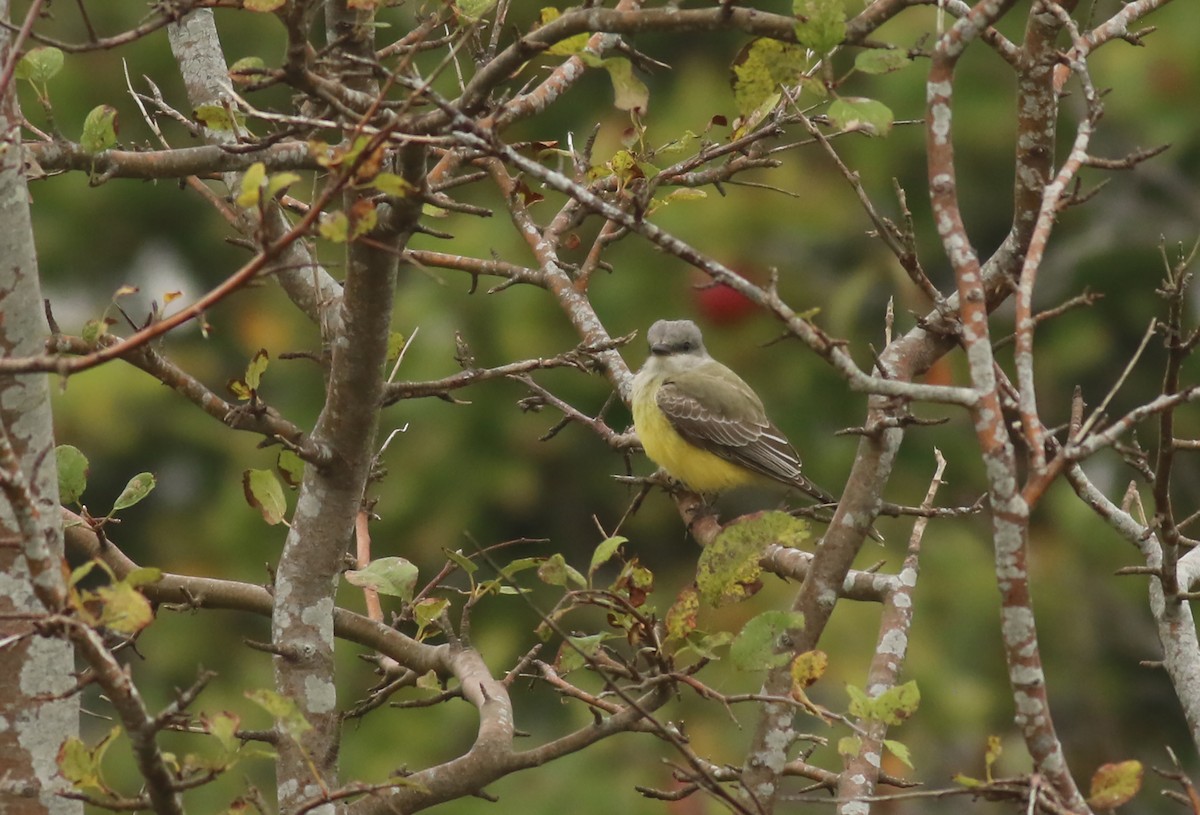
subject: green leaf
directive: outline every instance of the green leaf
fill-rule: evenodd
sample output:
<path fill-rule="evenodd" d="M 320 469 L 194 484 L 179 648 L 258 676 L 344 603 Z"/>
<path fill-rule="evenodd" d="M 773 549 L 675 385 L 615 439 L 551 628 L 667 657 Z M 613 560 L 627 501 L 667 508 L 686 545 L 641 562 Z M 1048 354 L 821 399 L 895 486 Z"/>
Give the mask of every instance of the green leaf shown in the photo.
<path fill-rule="evenodd" d="M 295 451 L 285 448 L 278 453 L 276 468 L 287 487 L 295 488 L 299 487 L 302 481 L 305 469 L 305 463 Z"/>
<path fill-rule="evenodd" d="M 68 580 L 68 586 L 73 588 L 93 570 L 98 567 L 105 569 L 107 568 L 101 561 L 94 559 L 82 564 L 72 570 Z"/>
<path fill-rule="evenodd" d="M 556 553 L 550 557 L 544 560 L 538 568 L 538 578 L 550 585 L 566 587 L 570 582 L 581 588 L 585 588 L 587 584 L 587 579 L 575 569 L 566 563 L 564 556 L 560 553 Z"/>
<path fill-rule="evenodd" d="M 381 594 L 398 597 L 406 603 L 411 601 L 414 595 L 418 573 L 417 567 L 409 561 L 401 557 L 383 557 L 372 561 L 366 568 L 359 570 L 348 570 L 345 574 L 346 581 L 361 588 L 373 589 Z"/>
<path fill-rule="evenodd" d="M 490 11 L 496 4 L 496 0 L 455 0 L 454 5 L 456 12 L 467 22 L 472 23 L 477 21 Z"/>
<path fill-rule="evenodd" d="M 231 131 L 237 126 L 243 126 L 245 122 L 245 115 L 239 112 L 231 110 L 223 105 L 215 104 L 199 105 L 193 112 L 193 118 L 206 127 L 215 131 Z"/>
<path fill-rule="evenodd" d="M 284 190 L 291 185 L 300 181 L 302 177 L 297 173 L 288 171 L 274 174 L 269 177 L 266 194 L 269 198 L 273 198 L 280 192 Z"/>
<path fill-rule="evenodd" d="M 875 717 L 871 699 L 864 690 L 853 685 L 846 685 L 845 689 L 849 698 L 849 702 L 848 711 L 850 715 L 860 719 L 874 719 Z"/>
<path fill-rule="evenodd" d="M 269 365 L 269 354 L 265 349 L 261 349 L 249 360 L 243 378 L 231 380 L 228 384 L 230 390 L 240 401 L 246 401 L 255 397 L 259 391 L 262 377 Z M 257 187 L 250 190 L 246 188 L 247 179 L 252 175 L 257 176 L 260 184 L 262 180 L 260 174 L 254 172 L 254 166 L 243 178 L 243 191 L 238 199 L 238 203 L 249 207 L 258 200 Z M 260 163 L 255 167 L 262 167 Z"/>
<path fill-rule="evenodd" d="M 116 144 L 118 129 L 118 114 L 117 109 L 109 105 L 101 105 L 92 109 L 85 118 L 80 143 L 80 148 L 91 155 L 106 150 Z"/>
<path fill-rule="evenodd" d="M 952 781 L 967 788 L 977 788 L 983 786 L 984 782 L 961 773 L 957 773 L 952 777 Z"/>
<path fill-rule="evenodd" d="M 255 353 L 247 366 L 243 381 L 251 390 L 256 391 L 260 388 L 261 378 L 269 364 L 269 354 L 266 349 L 261 349 Z"/>
<path fill-rule="evenodd" d="M 81 331 L 81 338 L 90 346 L 96 346 L 102 336 L 107 334 L 112 321 L 105 319 L 94 319 L 86 322 Z"/>
<path fill-rule="evenodd" d="M 156 583 L 162 580 L 163 575 L 162 570 L 154 567 L 138 567 L 125 576 L 123 582 L 135 588 L 145 585 Z"/>
<path fill-rule="evenodd" d="M 60 502 L 64 504 L 77 504 L 85 489 L 89 472 L 89 464 L 85 455 L 76 447 L 69 445 L 59 445 L 56 449 L 56 457 Z"/>
<path fill-rule="evenodd" d="M 323 142 L 310 142 L 310 149 L 317 158 L 318 164 L 329 168 L 353 164 L 361 153 L 369 144 L 371 140 L 368 136 L 362 135 L 355 138 L 349 147 L 333 147 Z"/>
<path fill-rule="evenodd" d="M 875 718 L 893 726 L 901 724 L 915 713 L 919 706 L 920 694 L 916 681 L 912 679 L 908 682 L 891 688 L 874 698 Z"/>
<path fill-rule="evenodd" d="M 515 559 L 500 569 L 500 575 L 506 579 L 511 580 L 513 576 L 523 571 L 540 566 L 544 559 L 537 557 L 527 557 Z"/>
<path fill-rule="evenodd" d="M 910 769 L 914 769 L 911 759 L 911 753 L 907 745 L 895 740 L 888 739 L 884 739 L 883 744 L 888 751 L 898 760 Z"/>
<path fill-rule="evenodd" d="M 629 150 L 623 149 L 616 152 L 606 165 L 623 184 L 646 176 L 637 159 Z"/>
<path fill-rule="evenodd" d="M 688 586 L 681 590 L 675 601 L 668 610 L 665 619 L 665 624 L 668 638 L 684 640 L 696 629 L 698 612 L 700 603 L 698 591 L 695 586 Z"/>
<path fill-rule="evenodd" d="M 387 347 L 386 363 L 388 370 L 396 363 L 404 349 L 407 339 L 405 335 L 399 332 L 389 332 Z"/>
<path fill-rule="evenodd" d="M 71 736 L 63 742 L 59 749 L 56 760 L 61 775 L 77 790 L 99 790 L 107 793 L 109 789 L 103 779 L 101 767 L 103 756 L 108 747 L 120 732 L 120 726 L 114 726 L 95 748 L 88 748 L 86 744 L 77 737 Z"/>
<path fill-rule="evenodd" d="M 243 489 L 247 502 L 261 513 L 265 521 L 272 526 L 283 521 L 286 511 L 286 502 L 282 488 L 278 480 L 270 470 L 249 469 L 243 472 Z"/>
<path fill-rule="evenodd" d="M 843 131 L 858 131 L 870 136 L 887 136 L 895 119 L 892 112 L 885 104 L 872 99 L 853 97 L 843 97 L 834 101 L 826 113 L 832 125 Z"/>
<path fill-rule="evenodd" d="M 759 587 L 757 582 L 761 571 L 759 560 L 764 550 L 772 543 L 793 547 L 807 538 L 809 529 L 803 521 L 781 511 L 773 511 L 750 517 L 728 524 L 701 553 L 697 569 L 697 583 L 702 601 L 711 606 L 725 605 L 745 599 L 755 593 Z"/>
<path fill-rule="evenodd" d="M 115 513 L 133 506 L 143 500 L 156 487 L 156 478 L 152 473 L 144 472 L 136 475 L 127 482 L 127 484 L 114 503 L 111 513 Z"/>
<path fill-rule="evenodd" d="M 648 595 L 653 591 L 654 579 L 653 571 L 641 565 L 635 557 L 624 565 L 611 590 L 624 596 L 632 607 L 639 608 L 644 604 Z"/>
<path fill-rule="evenodd" d="M 472 575 L 478 570 L 479 566 L 459 550 L 451 550 L 443 548 L 443 553 L 454 563 L 468 575 Z"/>
<path fill-rule="evenodd" d="M 884 74 L 900 70 L 911 64 L 912 60 L 904 51 L 893 49 L 873 49 L 859 52 L 855 58 L 854 66 L 856 70 L 868 74 Z"/>
<path fill-rule="evenodd" d="M 287 0 L 244 0 L 244 7 L 248 10 L 256 12 L 272 12 L 283 7 Z"/>
<path fill-rule="evenodd" d="M 839 739 L 837 743 L 837 752 L 844 757 L 851 757 L 857 755 L 861 747 L 861 738 L 858 736 L 846 736 Z"/>
<path fill-rule="evenodd" d="M 98 623 L 119 634 L 131 636 L 148 626 L 154 619 L 153 609 L 148 599 L 129 583 L 122 581 L 98 589 L 92 596 L 103 604 Z"/>
<path fill-rule="evenodd" d="M 614 106 L 620 110 L 645 112 L 648 105 L 649 89 L 633 72 L 632 63 L 627 59 L 620 56 L 603 60 L 603 66 L 608 71 L 614 90 Z"/>
<path fill-rule="evenodd" d="M 318 231 L 322 237 L 335 243 L 345 243 L 349 236 L 349 219 L 344 211 L 326 212 L 319 222 Z"/>
<path fill-rule="evenodd" d="M 841 43 L 845 36 L 846 28 L 846 13 L 844 0 L 793 0 L 793 13 L 801 19 L 795 26 L 795 34 L 801 45 L 823 55 Z"/>
<path fill-rule="evenodd" d="M 828 667 L 828 655 L 820 650 L 812 650 L 797 655 L 793 661 L 790 668 L 793 686 L 802 689 L 809 687 L 821 678 L 825 673 Z"/>
<path fill-rule="evenodd" d="M 14 71 L 15 78 L 43 85 L 60 72 L 64 64 L 64 54 L 60 49 L 51 46 L 31 48 L 18 62 Z"/>
<path fill-rule="evenodd" d="M 264 60 L 256 56 L 248 56 L 237 60 L 228 68 L 228 75 L 235 83 L 245 84 L 264 77 L 262 73 L 266 68 Z"/>
<path fill-rule="evenodd" d="M 1092 778 L 1087 802 L 1093 809 L 1110 810 L 1123 805 L 1132 799 L 1141 789 L 1144 771 L 1142 763 L 1134 759 L 1121 762 L 1104 764 L 1097 769 Z"/>
<path fill-rule="evenodd" d="M 829 95 L 829 90 L 822 78 L 814 76 L 802 76 L 798 82 L 802 92 L 806 92 L 821 100 L 826 99 Z"/>
<path fill-rule="evenodd" d="M 260 202 L 261 188 L 266 177 L 266 170 L 264 162 L 255 162 L 244 173 L 241 180 L 240 193 L 237 197 L 236 202 L 240 207 L 254 207 Z"/>
<path fill-rule="evenodd" d="M 615 556 L 618 552 L 621 546 L 629 540 L 623 536 L 613 536 L 606 539 L 599 544 L 594 551 L 591 560 L 588 571 L 589 577 L 594 574 L 596 570 Z"/>
<path fill-rule="evenodd" d="M 719 659 L 718 649 L 728 646 L 733 641 L 733 635 L 729 632 L 724 631 L 698 636 L 694 634 L 688 637 L 688 646 L 702 657 L 711 660 Z"/>
<path fill-rule="evenodd" d="M 765 97 L 757 107 L 749 113 L 741 116 L 735 122 L 735 126 L 731 138 L 738 139 L 750 132 L 769 116 L 776 107 L 782 97 L 782 93 L 776 92 Z"/>
<path fill-rule="evenodd" d="M 350 222 L 352 227 L 350 238 L 355 239 L 367 234 L 378 224 L 378 213 L 374 203 L 366 199 L 361 199 L 352 206 L 350 214 Z"/>
<path fill-rule="evenodd" d="M 772 610 L 762 613 L 748 621 L 734 639 L 730 647 L 730 656 L 735 666 L 741 670 L 752 671 L 775 668 L 786 664 L 793 658 L 787 644 L 793 632 L 804 626 L 804 615 L 798 612 Z"/>
<path fill-rule="evenodd" d="M 449 601 L 444 598 L 436 598 L 428 597 L 413 605 L 413 616 L 418 625 L 416 639 L 421 640 L 424 636 L 426 628 L 438 620 L 449 606 Z"/>
<path fill-rule="evenodd" d="M 850 698 L 849 714 L 865 720 L 880 721 L 892 726 L 901 724 L 915 712 L 919 705 L 920 699 L 919 690 L 915 681 L 910 681 L 903 685 L 892 687 L 875 697 L 871 697 L 863 690 L 851 685 L 846 686 L 847 693 Z"/>
<path fill-rule="evenodd" d="M 547 54 L 557 56 L 570 56 L 578 53 L 585 48 L 591 36 L 590 32 L 584 32 L 559 41 L 546 50 Z M 561 12 L 557 9 L 552 7 L 541 8 L 541 24 L 545 25 L 561 16 Z"/>
<path fill-rule="evenodd" d="M 755 111 L 763 102 L 779 91 L 780 86 L 788 86 L 796 84 L 810 63 L 804 47 L 767 38 L 754 39 L 740 50 L 732 66 L 732 85 L 738 111 L 744 117 Z"/>
<path fill-rule="evenodd" d="M 202 717 L 203 724 L 208 733 L 214 737 L 220 746 L 223 753 L 230 756 L 236 753 L 241 745 L 241 740 L 236 736 L 240 723 L 240 717 L 230 712 L 223 712 L 214 715 Z"/>
<path fill-rule="evenodd" d="M 294 701 L 287 697 L 267 689 L 245 691 L 245 697 L 262 708 L 276 720 L 285 732 L 295 740 L 313 727 L 303 715 Z"/>
<path fill-rule="evenodd" d="M 371 186 L 390 196 L 402 198 L 412 195 L 416 190 L 414 186 L 400 175 L 389 172 L 381 172 L 371 180 Z"/>
<path fill-rule="evenodd" d="M 236 396 L 239 401 L 246 401 L 252 398 L 254 394 L 252 390 L 240 379 L 232 379 L 227 384 L 229 391 Z"/>
<path fill-rule="evenodd" d="M 690 130 L 685 130 L 681 136 L 668 142 L 655 150 L 655 155 L 662 157 L 674 155 L 682 152 L 690 147 L 694 142 L 700 138 L 696 133 Z"/>
<path fill-rule="evenodd" d="M 663 202 L 666 203 L 677 201 L 704 200 L 708 197 L 707 193 L 704 189 L 686 187 L 673 190 L 664 197 Z"/>
<path fill-rule="evenodd" d="M 585 666 L 590 658 L 594 658 L 604 640 L 611 638 L 611 634 L 603 633 L 584 636 L 568 636 L 560 648 L 555 663 L 558 670 L 564 674 L 568 672 Z"/>

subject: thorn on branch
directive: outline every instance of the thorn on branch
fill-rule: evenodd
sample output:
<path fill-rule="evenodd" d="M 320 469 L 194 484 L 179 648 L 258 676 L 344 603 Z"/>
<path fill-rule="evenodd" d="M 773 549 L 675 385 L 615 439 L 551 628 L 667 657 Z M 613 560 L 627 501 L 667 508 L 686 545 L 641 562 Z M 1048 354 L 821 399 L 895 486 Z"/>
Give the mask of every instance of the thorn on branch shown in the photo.
<path fill-rule="evenodd" d="M 451 233 L 435 229 L 422 222 L 418 222 L 413 226 L 414 231 L 423 234 L 433 237 L 445 240 L 453 240 L 455 236 Z"/>
<path fill-rule="evenodd" d="M 1112 448 L 1121 456 L 1125 463 L 1133 469 L 1149 484 L 1154 484 L 1156 479 L 1154 471 L 1150 465 L 1148 453 L 1142 449 L 1135 436 L 1131 444 L 1123 443 L 1115 443 Z"/>
<path fill-rule="evenodd" d="M 639 785 L 635 785 L 634 789 L 644 797 L 655 800 L 668 801 L 679 801 L 684 799 L 696 792 L 699 788 L 697 784 L 691 783 L 672 790 L 663 790 Z"/>
<path fill-rule="evenodd" d="M 480 217 L 492 217 L 494 213 L 490 208 L 457 201 L 442 193 L 430 193 L 424 197 L 426 203 L 444 210 L 457 212 Z"/>
<path fill-rule="evenodd" d="M 1055 208 L 1057 212 L 1062 212 L 1072 207 L 1083 205 L 1092 199 L 1110 182 L 1106 178 L 1088 190 L 1083 190 L 1081 178 L 1076 177 L 1069 193 L 1065 191 L 1057 202 Z"/>
<path fill-rule="evenodd" d="M 1200 795 L 1192 781 L 1182 770 L 1176 754 L 1171 748 L 1166 747 L 1174 769 L 1169 771 L 1160 769 L 1156 767 L 1151 768 L 1154 772 L 1165 779 L 1175 782 L 1185 791 L 1181 793 L 1171 790 L 1163 791 L 1164 795 L 1173 799 L 1184 805 L 1193 813 L 1200 813 Z"/>
<path fill-rule="evenodd" d="M 60 328 L 53 314 L 50 300 L 47 298 L 43 300 L 44 312 L 49 326 L 52 337 L 56 337 L 62 333 Z"/>
<path fill-rule="evenodd" d="M 672 65 L 657 60 L 638 50 L 623 40 L 618 40 L 614 50 L 625 56 L 637 67 L 645 73 L 652 73 L 656 70 L 672 70 Z"/>
<path fill-rule="evenodd" d="M 244 637 L 243 643 L 251 649 L 279 656 L 293 662 L 307 661 L 315 655 L 315 649 L 311 646 L 304 646 L 287 644 L 277 645 L 273 643 L 253 640 Z"/>
<path fill-rule="evenodd" d="M 877 436 L 887 429 L 912 427 L 913 426 L 935 426 L 947 423 L 950 417 L 932 418 L 915 417 L 909 414 L 900 415 L 886 416 L 876 421 L 870 426 L 859 426 L 844 428 L 834 432 L 835 436 L 857 435 L 872 437 Z"/>
<path fill-rule="evenodd" d="M 174 701 L 166 707 L 155 717 L 152 729 L 156 731 L 166 728 L 187 709 L 212 679 L 218 675 L 215 671 L 201 670 L 195 682 L 188 688 L 181 690 L 176 690 Z"/>
<path fill-rule="evenodd" d="M 1059 316 L 1075 308 L 1091 306 L 1104 297 L 1103 293 L 1093 291 L 1089 288 L 1085 288 L 1084 292 L 1063 302 L 1057 306 L 1035 314 L 1033 318 L 1035 327 L 1048 320 Z M 1015 334 L 1010 334 L 996 341 L 993 346 L 993 351 L 1015 342 Z"/>
<path fill-rule="evenodd" d="M 939 313 L 941 319 L 935 322 L 931 322 L 922 314 L 909 311 L 918 327 L 936 336 L 956 338 L 961 335 L 961 321 L 956 313 Z"/>
<path fill-rule="evenodd" d="M 1116 569 L 1113 574 L 1118 576 L 1137 575 L 1160 576 L 1161 570 L 1155 567 L 1143 566 L 1127 566 Z"/>
<path fill-rule="evenodd" d="M 1119 38 L 1134 46 L 1143 47 L 1144 45 L 1143 39 L 1158 30 L 1156 26 L 1150 26 L 1133 32 L 1126 32 L 1120 35 Z M 1200 807 L 1197 807 L 1197 811 L 1200 811 Z"/>
<path fill-rule="evenodd" d="M 1169 142 L 1152 148 L 1135 150 L 1124 157 L 1119 159 L 1107 159 L 1089 155 L 1084 159 L 1084 165 L 1100 169 L 1113 170 L 1121 170 L 1132 169 L 1139 164 L 1164 152 L 1172 146 Z"/>
<path fill-rule="evenodd" d="M 894 517 L 908 516 L 932 518 L 953 518 L 970 516 L 981 512 L 987 503 L 987 495 L 980 495 L 971 505 L 954 507 L 937 507 L 909 506 L 885 503 L 880 507 L 879 515 Z"/>

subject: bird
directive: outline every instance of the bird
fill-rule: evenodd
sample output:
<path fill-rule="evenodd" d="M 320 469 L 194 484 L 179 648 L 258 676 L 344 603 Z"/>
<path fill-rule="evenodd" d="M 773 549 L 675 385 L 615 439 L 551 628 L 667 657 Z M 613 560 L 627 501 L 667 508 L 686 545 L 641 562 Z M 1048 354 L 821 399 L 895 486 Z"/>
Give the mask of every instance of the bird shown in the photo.
<path fill-rule="evenodd" d="M 755 483 L 774 482 L 799 491 L 822 504 L 836 504 L 837 499 L 802 474 L 800 456 L 782 431 L 769 419 L 759 396 L 740 376 L 708 354 L 699 326 L 689 320 L 658 320 L 647 331 L 649 356 L 632 381 L 631 402 L 635 430 L 648 457 L 668 474 L 688 488 L 707 497 Z M 873 527 L 867 533 L 876 540 L 884 540 Z"/>
<path fill-rule="evenodd" d="M 632 382 L 631 403 L 635 429 L 647 456 L 676 480 L 695 492 L 710 496 L 743 486 L 772 481 L 798 490 L 822 503 L 836 503 L 833 497 L 802 474 L 800 456 L 782 431 L 769 419 L 759 396 L 743 379 L 708 353 L 699 327 L 691 320 L 658 320 L 646 333 L 650 354 Z"/>

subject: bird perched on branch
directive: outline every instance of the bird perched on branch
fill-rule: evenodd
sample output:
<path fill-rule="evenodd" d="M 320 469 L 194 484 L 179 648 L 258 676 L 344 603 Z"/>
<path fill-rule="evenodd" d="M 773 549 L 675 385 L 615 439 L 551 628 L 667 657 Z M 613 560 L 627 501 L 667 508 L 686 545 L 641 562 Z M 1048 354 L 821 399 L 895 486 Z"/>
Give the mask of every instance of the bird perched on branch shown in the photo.
<path fill-rule="evenodd" d="M 767 416 L 761 400 L 743 379 L 707 353 L 699 327 L 689 320 L 657 321 L 647 333 L 650 355 L 633 380 L 631 401 L 635 428 L 647 455 L 671 476 L 701 494 L 717 494 L 733 488 L 772 481 L 800 491 L 821 503 L 836 503 L 836 499 L 802 474 L 800 458 L 791 443 Z"/>

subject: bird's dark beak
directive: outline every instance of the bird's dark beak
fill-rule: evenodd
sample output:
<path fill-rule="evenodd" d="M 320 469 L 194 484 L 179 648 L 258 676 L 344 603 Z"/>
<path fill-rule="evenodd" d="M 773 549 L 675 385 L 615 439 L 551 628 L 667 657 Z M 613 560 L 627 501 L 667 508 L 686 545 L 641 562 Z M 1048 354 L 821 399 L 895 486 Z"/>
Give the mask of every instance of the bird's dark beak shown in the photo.
<path fill-rule="evenodd" d="M 650 353 L 656 356 L 663 356 L 668 355 L 671 351 L 671 345 L 664 343 L 656 343 L 649 346 Z"/>

